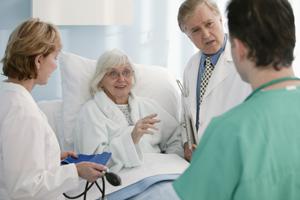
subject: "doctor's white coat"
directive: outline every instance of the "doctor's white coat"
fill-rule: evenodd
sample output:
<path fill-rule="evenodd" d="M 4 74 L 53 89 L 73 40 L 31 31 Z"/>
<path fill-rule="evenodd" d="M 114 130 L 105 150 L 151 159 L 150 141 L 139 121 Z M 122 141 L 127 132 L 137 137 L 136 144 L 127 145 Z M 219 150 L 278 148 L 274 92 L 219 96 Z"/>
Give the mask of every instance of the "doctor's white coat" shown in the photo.
<path fill-rule="evenodd" d="M 100 153 L 104 151 L 112 152 L 113 165 L 111 169 L 116 172 L 120 170 L 124 167 L 135 167 L 141 165 L 143 161 L 143 153 L 159 153 L 163 151 L 167 153 L 175 153 L 182 156 L 183 152 L 181 138 L 181 128 L 178 121 L 156 103 L 148 98 L 137 97 L 131 94 L 129 98 L 129 103 L 131 118 L 134 124 L 140 119 L 150 114 L 157 113 L 161 122 L 155 124 L 159 131 L 153 131 L 153 134 L 146 134 L 143 136 L 138 144 L 134 144 L 131 135 L 134 126 L 128 124 L 125 116 L 113 101 L 102 91 L 96 93 L 95 97 L 86 103 L 81 110 L 75 127 L 75 136 L 74 140 L 76 152 L 85 154 Z"/>
<path fill-rule="evenodd" d="M 230 42 L 231 41 L 227 40 L 225 49 L 223 53 L 221 54 L 210 79 L 200 107 L 199 118 L 199 126 L 198 135 L 199 141 L 212 118 L 221 114 L 227 111 L 242 102 L 251 92 L 251 88 L 249 84 L 241 80 L 240 76 L 236 70 L 232 59 L 231 52 Z M 189 96 L 185 99 L 185 103 L 189 106 L 192 120 L 192 124 L 195 128 L 196 118 L 196 112 L 197 108 L 196 101 L 196 96 L 197 78 L 200 60 L 202 52 L 200 51 L 191 57 L 185 69 L 184 74 L 183 81 L 184 87 Z M 183 135 L 183 141 L 186 142 L 186 135 Z"/>
<path fill-rule="evenodd" d="M 19 199 L 27 200 L 30 199 L 46 200 L 51 199 L 55 200 L 60 199 L 64 199 L 62 193 L 77 187 L 79 182 L 76 166 L 72 164 L 60 166 L 60 149 L 55 134 L 50 127 L 45 116 L 39 108 L 28 91 L 22 86 L 18 84 L 0 82 L 0 97 L 1 101 L 0 108 L 0 200 Z"/>

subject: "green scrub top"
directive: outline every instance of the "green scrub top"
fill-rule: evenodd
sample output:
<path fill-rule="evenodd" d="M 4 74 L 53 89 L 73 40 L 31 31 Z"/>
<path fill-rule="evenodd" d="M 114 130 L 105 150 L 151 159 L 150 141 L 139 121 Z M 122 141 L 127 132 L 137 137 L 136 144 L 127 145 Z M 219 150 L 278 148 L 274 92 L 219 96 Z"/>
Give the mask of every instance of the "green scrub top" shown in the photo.
<path fill-rule="evenodd" d="M 181 177 L 173 183 L 173 187 L 180 198 L 186 200 L 225 200 L 229 199 L 254 200 L 300 200 L 300 88 L 292 88 L 262 91 L 258 91 L 246 101 L 219 117 L 213 119 L 206 131 L 196 151 L 194 152 L 191 164 Z"/>

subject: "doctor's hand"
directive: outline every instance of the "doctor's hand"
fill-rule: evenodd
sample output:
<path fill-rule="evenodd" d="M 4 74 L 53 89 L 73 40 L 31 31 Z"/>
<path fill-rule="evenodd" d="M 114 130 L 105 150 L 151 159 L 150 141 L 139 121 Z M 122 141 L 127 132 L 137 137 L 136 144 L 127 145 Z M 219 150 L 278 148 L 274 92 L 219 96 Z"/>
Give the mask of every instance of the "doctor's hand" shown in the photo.
<path fill-rule="evenodd" d="M 93 182 L 97 180 L 98 178 L 102 177 L 107 169 L 107 167 L 103 165 L 90 162 L 81 162 L 76 164 L 78 175 L 82 178 L 88 181 L 89 182 Z"/>
<path fill-rule="evenodd" d="M 137 121 L 131 135 L 134 143 L 135 144 L 139 143 L 139 142 L 141 138 L 144 134 L 152 134 L 152 132 L 148 129 L 158 130 L 154 125 L 159 122 L 160 122 L 160 120 L 155 118 L 156 116 L 157 118 L 157 114 L 151 114 Z"/>
<path fill-rule="evenodd" d="M 192 143 L 192 148 L 189 147 L 188 142 L 185 142 L 184 145 L 184 158 L 188 161 L 190 162 L 192 158 L 193 151 L 196 149 L 197 145 L 193 144 Z"/>
<path fill-rule="evenodd" d="M 77 154 L 75 152 L 71 151 L 65 151 L 67 152 L 62 152 L 61 155 L 61 160 L 63 160 L 67 158 L 69 156 L 73 157 L 74 158 L 78 158 Z"/>

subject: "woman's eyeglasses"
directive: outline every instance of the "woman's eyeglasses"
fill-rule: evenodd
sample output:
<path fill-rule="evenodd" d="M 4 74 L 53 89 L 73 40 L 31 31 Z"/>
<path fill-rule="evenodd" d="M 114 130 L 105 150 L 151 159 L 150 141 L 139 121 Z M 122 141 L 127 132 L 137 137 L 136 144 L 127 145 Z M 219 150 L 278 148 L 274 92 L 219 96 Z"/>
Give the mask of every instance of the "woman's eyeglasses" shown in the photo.
<path fill-rule="evenodd" d="M 121 77 L 121 75 L 125 78 L 131 78 L 133 74 L 134 71 L 129 69 L 126 69 L 121 72 L 117 72 L 119 71 L 113 70 L 111 71 L 106 73 L 106 75 L 110 78 L 114 80 L 119 79 L 117 78 Z"/>

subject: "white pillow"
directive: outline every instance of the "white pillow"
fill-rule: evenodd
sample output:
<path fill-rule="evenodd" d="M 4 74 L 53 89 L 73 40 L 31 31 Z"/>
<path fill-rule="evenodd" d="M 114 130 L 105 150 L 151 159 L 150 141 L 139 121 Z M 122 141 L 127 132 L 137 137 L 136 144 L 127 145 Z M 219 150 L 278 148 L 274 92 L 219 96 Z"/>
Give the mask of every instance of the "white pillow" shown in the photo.
<path fill-rule="evenodd" d="M 158 103 L 169 113 L 173 116 L 179 121 L 180 109 L 181 109 L 180 102 L 181 102 L 180 91 L 177 85 L 175 77 L 165 68 L 160 66 L 135 64 L 136 83 L 132 90 L 133 90 L 136 95 L 150 98 L 154 100 Z"/>
<path fill-rule="evenodd" d="M 71 53 L 64 52 L 60 54 L 59 63 L 61 72 L 62 82 L 62 92 L 63 104 L 62 108 L 63 122 L 63 132 L 66 143 L 73 144 L 73 139 L 72 132 L 77 115 L 82 105 L 91 97 L 89 88 L 90 82 L 95 71 L 96 61 L 79 56 Z M 180 104 L 180 95 L 177 87 L 175 78 L 169 73 L 167 69 L 159 66 L 153 66 L 135 65 L 136 81 L 135 87 L 133 89 L 136 95 L 141 96 L 148 97 L 156 101 L 168 112 L 178 120 L 179 120 Z"/>
<path fill-rule="evenodd" d="M 64 143 L 62 132 L 62 123 L 62 101 L 61 99 L 55 100 L 47 100 L 39 101 L 38 104 L 39 107 L 43 112 L 46 116 L 49 124 L 56 135 L 59 142 L 61 148 L 65 147 L 63 141 Z"/>

